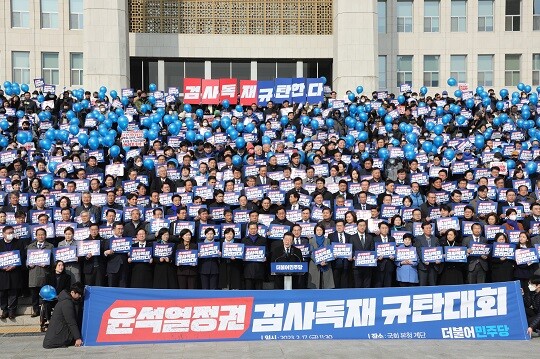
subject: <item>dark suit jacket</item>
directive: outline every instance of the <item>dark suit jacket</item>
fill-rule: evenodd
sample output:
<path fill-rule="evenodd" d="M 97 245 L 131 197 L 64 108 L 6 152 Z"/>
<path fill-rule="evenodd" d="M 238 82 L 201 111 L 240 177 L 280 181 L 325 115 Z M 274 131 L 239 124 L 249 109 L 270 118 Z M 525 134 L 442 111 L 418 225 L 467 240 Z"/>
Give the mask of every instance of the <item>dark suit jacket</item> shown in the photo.
<path fill-rule="evenodd" d="M 106 269 L 106 273 L 110 274 L 114 274 L 119 272 L 122 265 L 128 266 L 128 257 L 127 253 L 115 253 L 105 257 L 107 262 Z M 105 247 L 104 251 L 110 250 L 110 240 L 105 240 Z"/>
<path fill-rule="evenodd" d="M 271 262 L 302 262 L 303 260 L 302 254 L 300 250 L 292 245 L 291 245 L 289 254 L 287 255 L 284 247 L 282 242 L 282 245 L 275 248 L 272 252 Z"/>
<path fill-rule="evenodd" d="M 264 184 L 262 184 L 261 176 L 256 176 L 256 186 L 260 186 Z M 265 185 L 270 185 L 271 180 L 272 179 L 267 176 L 265 178 Z"/>
<path fill-rule="evenodd" d="M 10 271 L 0 270 L 0 290 L 14 289 L 18 289 L 23 288 L 24 282 L 24 275 L 28 276 L 27 272 L 23 272 L 23 266 L 25 266 L 26 258 L 26 253 L 25 246 L 22 240 L 18 239 L 13 239 L 9 246 L 3 239 L 0 242 L 0 252 L 2 252 L 18 250 L 20 255 L 21 261 L 21 266 L 16 267 Z"/>
<path fill-rule="evenodd" d="M 424 247 L 437 247 L 439 243 L 439 240 L 433 235 L 430 236 L 431 240 L 431 245 L 429 246 L 425 235 L 422 235 L 415 238 L 415 247 L 417 248 L 418 264 L 418 269 L 421 270 L 425 271 L 429 268 L 422 261 L 422 253 L 421 248 Z M 437 271 L 441 270 L 440 269 L 440 265 L 438 264 L 430 263 L 429 266 L 434 266 Z"/>
<path fill-rule="evenodd" d="M 509 201 L 499 201 L 498 204 L 497 209 L 497 213 L 498 215 L 505 214 L 503 211 L 503 208 L 506 207 L 510 207 L 510 204 L 507 202 Z M 522 206 L 522 204 L 517 202 L 518 201 L 514 201 L 514 206 Z"/>
<path fill-rule="evenodd" d="M 357 251 L 374 251 L 375 249 L 374 240 L 372 235 L 367 233 L 364 234 L 364 245 L 362 245 L 362 243 L 360 239 L 360 235 L 358 233 L 351 236 L 351 242 L 353 246 L 353 253 Z"/>
<path fill-rule="evenodd" d="M 345 270 L 353 266 L 351 264 L 352 262 L 347 259 L 339 258 L 338 258 L 333 261 L 332 262 L 332 267 L 334 268 L 341 269 L 341 268 L 346 269 Z M 332 232 L 328 237 L 330 241 L 330 243 L 340 243 L 338 233 L 336 232 Z M 351 237 L 348 233 L 343 233 L 344 239 L 345 239 L 345 243 L 351 243 Z"/>
<path fill-rule="evenodd" d="M 95 266 L 104 268 L 105 266 L 105 258 L 104 254 L 106 242 L 106 240 L 98 236 L 95 240 L 99 240 L 101 241 L 100 246 L 100 255 L 98 256 L 93 256 L 89 259 L 85 258 L 84 256 L 82 260 L 83 264 L 83 273 L 87 274 L 91 274 Z M 85 240 L 93 240 L 90 237 Z"/>
<path fill-rule="evenodd" d="M 164 182 L 162 182 L 161 178 L 156 177 L 152 182 L 150 189 L 150 193 L 156 191 L 162 194 L 162 190 L 161 190 L 163 183 L 169 184 L 171 191 L 172 192 L 176 192 L 176 183 L 169 178 L 166 178 Z"/>
<path fill-rule="evenodd" d="M 266 264 L 259 262 L 244 262 L 244 278 L 249 279 L 263 280 L 265 275 L 265 270 Z M 242 243 L 246 246 L 262 246 L 267 247 L 267 239 L 259 235 L 258 234 L 254 243 L 248 235 L 242 239 Z"/>
<path fill-rule="evenodd" d="M 7 212 L 5 213 L 10 212 L 14 213 L 18 211 L 24 212 L 26 215 L 28 212 L 28 208 L 21 205 L 18 205 L 17 208 L 16 208 L 10 204 L 6 204 L 8 205 L 2 207 L 2 211 Z"/>
<path fill-rule="evenodd" d="M 144 229 L 147 223 L 143 221 L 140 221 L 138 225 L 136 227 L 132 221 L 130 221 L 124 225 L 124 235 L 127 237 L 135 238 L 136 236 L 136 232 L 140 229 Z"/>
<path fill-rule="evenodd" d="M 385 271 L 385 269 L 392 270 L 396 267 L 395 266 L 394 261 L 388 258 L 383 258 L 382 260 L 378 260 L 377 263 L 377 267 L 379 271 Z M 382 242 L 381 236 L 380 235 L 373 237 L 373 239 L 374 243 L 381 242 Z M 394 242 L 395 244 L 395 240 L 392 236 L 387 236 L 388 242 Z M 390 269 L 387 268 L 388 265 Z"/>
<path fill-rule="evenodd" d="M 487 260 L 483 259 L 484 258 L 473 256 L 468 256 L 468 270 L 472 272 L 477 264 L 481 266 L 484 271 L 487 271 L 489 267 Z M 473 236 L 468 236 L 470 237 L 465 237 L 462 242 L 462 245 L 468 248 L 473 240 Z M 487 243 L 487 242 L 486 238 L 481 236 L 478 242 Z"/>

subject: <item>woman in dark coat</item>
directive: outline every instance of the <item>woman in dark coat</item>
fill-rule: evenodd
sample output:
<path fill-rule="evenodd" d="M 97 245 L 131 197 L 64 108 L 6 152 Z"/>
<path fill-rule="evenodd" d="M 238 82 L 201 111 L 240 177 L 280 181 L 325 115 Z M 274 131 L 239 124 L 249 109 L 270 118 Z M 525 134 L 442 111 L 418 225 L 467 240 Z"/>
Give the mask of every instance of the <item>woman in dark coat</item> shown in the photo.
<path fill-rule="evenodd" d="M 178 285 L 179 289 L 196 289 L 197 283 L 197 277 L 198 273 L 197 266 L 185 265 L 180 265 L 177 269 L 177 273 Z M 179 236 L 180 242 L 177 247 L 177 250 L 197 250 L 197 243 L 192 242 L 192 234 L 189 229 L 184 228 L 180 232 Z"/>
<path fill-rule="evenodd" d="M 516 265 L 514 272 L 514 279 L 520 280 L 522 289 L 525 291 L 528 289 L 528 283 L 533 274 L 539 267 L 537 263 L 524 263 L 526 264 Z M 516 249 L 535 248 L 532 244 L 529 236 L 527 232 L 521 232 L 519 236 L 519 242 L 516 247 Z"/>
<path fill-rule="evenodd" d="M 440 285 L 457 285 L 464 284 L 464 272 L 466 263 L 445 262 L 439 279 Z M 457 241 L 458 235 L 456 229 L 449 229 L 439 243 L 439 246 L 443 247 L 450 246 L 458 246 Z"/>
<path fill-rule="evenodd" d="M 132 262 L 130 257 L 127 261 L 131 263 L 131 288 L 153 288 L 153 261 L 151 258 L 149 263 L 145 262 Z M 136 237 L 133 243 L 132 247 L 138 248 L 139 247 L 152 247 L 151 243 L 146 241 L 146 229 L 139 229 L 136 233 Z"/>
<path fill-rule="evenodd" d="M 499 282 L 514 281 L 514 275 L 515 261 L 511 259 L 505 258 L 491 258 L 491 274 L 492 282 Z M 498 243 L 509 243 L 508 237 L 503 233 L 497 233 L 495 237 L 494 241 Z"/>
<path fill-rule="evenodd" d="M 46 281 L 45 285 L 49 285 L 55 288 L 57 294 L 61 293 L 64 289 L 70 289 L 71 283 L 71 278 L 65 271 L 64 262 L 60 260 L 56 262 L 54 272 L 48 273 L 46 277 Z M 55 307 L 57 303 L 56 297 L 54 300 L 49 301 L 43 300 L 42 305 L 43 303 L 41 314 L 41 330 L 44 331 L 47 326 L 46 322 L 49 322 L 51 317 L 52 311 Z"/>
<path fill-rule="evenodd" d="M 242 276 L 243 268 L 243 264 L 241 259 L 234 259 L 222 258 L 220 262 L 219 275 L 219 287 L 223 289 L 243 289 L 242 286 L 243 280 Z M 235 233 L 233 228 L 227 228 L 224 232 L 224 238 L 222 244 L 222 252 L 223 250 L 223 243 L 234 243 L 235 241 L 234 237 Z"/>
<path fill-rule="evenodd" d="M 176 269 L 174 265 L 174 261 L 176 249 L 176 245 L 169 242 L 170 236 L 167 228 L 161 228 L 156 236 L 157 244 L 168 244 L 173 246 L 172 249 L 171 255 L 167 257 L 153 257 L 154 267 L 154 273 L 153 288 L 160 289 L 178 289 L 178 283 L 176 275 Z"/>
<path fill-rule="evenodd" d="M 219 277 L 219 264 L 220 258 L 200 258 L 198 262 L 199 262 L 199 271 L 201 283 L 201 289 L 209 289 L 213 290 L 218 289 Z M 213 228 L 206 228 L 205 233 L 205 239 L 203 243 L 214 243 L 215 231 Z"/>

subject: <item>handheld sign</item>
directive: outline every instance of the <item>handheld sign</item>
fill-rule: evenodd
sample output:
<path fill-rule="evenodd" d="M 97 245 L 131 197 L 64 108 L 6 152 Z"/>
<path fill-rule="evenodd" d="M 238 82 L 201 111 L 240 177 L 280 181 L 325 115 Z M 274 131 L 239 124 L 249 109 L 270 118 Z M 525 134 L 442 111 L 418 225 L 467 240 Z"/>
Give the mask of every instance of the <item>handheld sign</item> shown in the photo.
<path fill-rule="evenodd" d="M 235 259 L 242 259 L 244 255 L 244 244 L 242 243 L 223 242 L 222 249 L 222 258 Z"/>
<path fill-rule="evenodd" d="M 310 256 L 310 249 L 309 245 L 292 245 L 301 251 L 303 257 L 306 258 Z"/>
<path fill-rule="evenodd" d="M 358 267 L 376 267 L 377 265 L 377 259 L 376 255 L 374 251 L 356 251 L 355 254 L 355 266 Z"/>
<path fill-rule="evenodd" d="M 352 244 L 350 243 L 344 243 L 346 244 L 340 243 L 332 243 L 332 247 L 331 248 L 334 255 L 334 258 L 338 258 L 345 259 L 352 258 Z"/>
<path fill-rule="evenodd" d="M 21 266 L 21 260 L 20 251 L 18 250 L 14 250 L 12 251 L 0 252 L 0 268 L 3 269 L 8 267 L 17 266 Z"/>
<path fill-rule="evenodd" d="M 329 262 L 334 260 L 334 256 L 332 250 L 330 246 L 326 246 L 314 250 L 312 254 L 314 262 L 318 265 L 322 263 L 323 262 Z"/>
<path fill-rule="evenodd" d="M 539 261 L 538 256 L 535 249 L 533 248 L 521 248 L 515 250 L 515 260 L 517 265 L 519 265 L 531 263 L 538 263 Z"/>
<path fill-rule="evenodd" d="M 471 250 L 470 256 L 488 256 L 490 253 L 491 246 L 489 244 L 477 242 L 471 242 L 469 247 Z"/>
<path fill-rule="evenodd" d="M 268 239 L 276 240 L 281 239 L 282 239 L 285 233 L 290 231 L 290 226 L 286 225 L 272 224 L 270 224 L 268 228 Z"/>
<path fill-rule="evenodd" d="M 176 266 L 186 265 L 189 266 L 196 266 L 198 262 L 198 251 L 196 250 L 177 250 L 176 255 Z"/>
<path fill-rule="evenodd" d="M 452 246 L 446 246 L 444 247 L 445 255 L 445 262 L 464 263 L 468 262 L 467 261 L 467 249 L 466 247 L 458 246 L 460 247 Z"/>
<path fill-rule="evenodd" d="M 129 238 L 110 238 L 110 246 L 109 248 L 115 253 L 129 253 L 131 250 L 132 244 L 132 240 Z"/>
<path fill-rule="evenodd" d="M 398 262 L 409 260 L 412 261 L 417 261 L 417 251 L 415 247 L 397 247 L 396 250 L 396 257 L 395 261 Z"/>
<path fill-rule="evenodd" d="M 100 254 L 100 241 L 98 240 L 83 240 L 77 242 L 77 253 L 78 257 L 84 257 L 90 254 L 90 255 L 95 256 L 99 256 Z"/>
<path fill-rule="evenodd" d="M 208 243 L 200 243 L 198 244 L 199 256 L 201 258 L 215 258 L 220 257 L 220 244 L 216 242 L 210 242 Z"/>
<path fill-rule="evenodd" d="M 266 247 L 264 246 L 245 246 L 244 249 L 244 261 L 249 262 L 264 262 L 266 258 Z"/>
<path fill-rule="evenodd" d="M 150 262 L 152 258 L 152 247 L 133 247 L 131 248 L 130 257 L 132 262 L 139 263 L 150 263 Z"/>
<path fill-rule="evenodd" d="M 500 243 L 496 242 L 494 243 L 493 244 L 493 250 L 492 257 L 495 258 L 501 258 L 514 259 L 515 253 L 515 245 L 511 243 Z"/>
<path fill-rule="evenodd" d="M 51 264 L 51 250 L 49 249 L 29 249 L 27 252 L 27 265 L 30 266 L 47 266 Z"/>
<path fill-rule="evenodd" d="M 154 243 L 153 248 L 153 256 L 159 258 L 166 258 L 170 257 L 173 253 L 174 244 L 170 243 Z"/>
<path fill-rule="evenodd" d="M 425 263 L 429 263 L 442 262 L 443 260 L 443 248 L 441 247 L 421 247 L 422 261 Z"/>
<path fill-rule="evenodd" d="M 382 242 L 376 242 L 375 245 L 375 251 L 378 258 L 380 257 L 385 258 L 395 257 L 396 251 L 395 243 L 391 242 L 384 243 Z"/>
<path fill-rule="evenodd" d="M 53 250 L 53 257 L 55 262 L 60 260 L 64 262 L 65 263 L 73 262 L 77 262 L 78 258 L 77 257 L 77 247 L 73 246 L 65 246 L 67 247 L 63 247 L 55 248 Z"/>

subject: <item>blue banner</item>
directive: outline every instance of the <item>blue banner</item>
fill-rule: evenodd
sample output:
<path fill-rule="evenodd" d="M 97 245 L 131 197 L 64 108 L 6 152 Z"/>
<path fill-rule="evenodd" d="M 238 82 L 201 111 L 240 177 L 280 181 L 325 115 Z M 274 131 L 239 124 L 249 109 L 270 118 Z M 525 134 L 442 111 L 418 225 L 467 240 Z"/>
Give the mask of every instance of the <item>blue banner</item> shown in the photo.
<path fill-rule="evenodd" d="M 291 93 L 291 99 L 293 103 L 305 103 L 306 99 L 306 91 L 305 78 L 294 78 L 293 80 L 292 78 Z"/>
<path fill-rule="evenodd" d="M 286 100 L 290 102 L 291 98 L 292 78 L 275 78 L 275 85 L 273 97 L 273 101 L 277 104 L 282 104 Z"/>
<path fill-rule="evenodd" d="M 527 323 L 522 302 L 520 284 L 516 282 L 455 286 L 333 290 L 301 291 L 230 291 L 133 289 L 96 287 L 86 287 L 83 326 L 83 342 L 89 346 L 119 344 L 156 343 L 198 341 L 245 340 L 395 339 L 438 339 L 527 340 Z"/>
<path fill-rule="evenodd" d="M 257 88 L 257 102 L 258 106 L 266 106 L 268 102 L 273 100 L 274 86 L 274 81 L 258 81 Z"/>
<path fill-rule="evenodd" d="M 315 78 L 308 78 L 306 81 L 307 84 L 306 97 L 307 102 L 314 104 L 324 100 L 324 85 L 321 79 Z"/>

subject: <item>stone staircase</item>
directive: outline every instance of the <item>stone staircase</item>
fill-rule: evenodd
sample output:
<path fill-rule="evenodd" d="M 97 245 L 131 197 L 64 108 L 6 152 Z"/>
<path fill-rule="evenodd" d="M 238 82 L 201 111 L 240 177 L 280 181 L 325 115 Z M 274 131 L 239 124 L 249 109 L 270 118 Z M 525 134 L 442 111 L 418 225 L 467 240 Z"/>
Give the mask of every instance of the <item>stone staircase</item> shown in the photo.
<path fill-rule="evenodd" d="M 32 318 L 31 316 L 32 310 L 31 305 L 31 301 L 30 297 L 20 297 L 18 302 L 17 317 L 14 319 L 0 319 L 0 335 L 20 334 L 27 333 L 40 333 L 40 328 L 39 317 Z"/>

